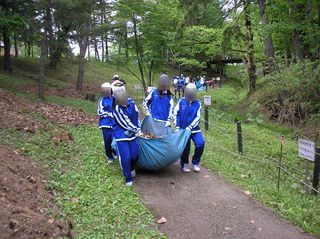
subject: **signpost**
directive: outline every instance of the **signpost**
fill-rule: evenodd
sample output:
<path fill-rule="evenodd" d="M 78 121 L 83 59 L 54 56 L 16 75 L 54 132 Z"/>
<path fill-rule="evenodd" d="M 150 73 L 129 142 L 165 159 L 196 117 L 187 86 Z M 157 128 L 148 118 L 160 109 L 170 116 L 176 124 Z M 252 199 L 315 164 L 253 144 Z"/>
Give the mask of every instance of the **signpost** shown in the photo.
<path fill-rule="evenodd" d="M 217 80 L 218 88 L 221 88 L 221 83 L 220 79 L 221 81 L 220 77 L 217 77 L 216 80 Z"/>
<path fill-rule="evenodd" d="M 314 142 L 309 140 L 299 139 L 299 157 L 306 159 L 309 161 L 314 161 L 315 159 L 315 144 Z"/>
<path fill-rule="evenodd" d="M 306 162 L 305 177 L 305 184 L 308 185 L 310 184 L 308 182 L 310 178 L 310 161 L 314 162 L 315 160 L 315 143 L 312 141 L 303 139 L 299 139 L 299 157 L 303 158 L 307 160 Z M 308 191 L 308 187 L 306 185 L 306 191 Z"/>
<path fill-rule="evenodd" d="M 135 90 L 138 91 L 142 90 L 142 85 L 140 84 L 136 84 L 135 86 Z"/>
<path fill-rule="evenodd" d="M 211 106 L 212 102 L 211 97 L 210 95 L 204 95 L 204 99 L 205 113 L 205 130 L 208 131 L 209 127 L 209 114 L 208 107 Z"/>

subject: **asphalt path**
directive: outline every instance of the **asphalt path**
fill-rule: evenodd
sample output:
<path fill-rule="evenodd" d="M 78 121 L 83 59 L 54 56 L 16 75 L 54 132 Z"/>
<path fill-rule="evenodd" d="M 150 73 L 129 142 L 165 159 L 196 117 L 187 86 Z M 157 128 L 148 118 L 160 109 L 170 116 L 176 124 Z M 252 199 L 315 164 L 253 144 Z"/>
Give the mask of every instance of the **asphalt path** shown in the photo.
<path fill-rule="evenodd" d="M 204 238 L 217 239 L 283 239 L 307 239 L 315 238 L 283 219 L 275 212 L 256 200 L 250 195 L 246 195 L 242 190 L 227 182 L 221 177 L 215 175 L 204 167 L 200 173 L 191 172 L 189 173 L 182 173 L 177 162 L 169 167 L 156 172 L 151 172 L 139 171 L 134 182 L 136 190 L 140 193 L 142 201 L 151 209 L 157 219 L 164 217 L 168 220 L 163 224 L 155 224 L 158 229 L 168 236 L 169 239 L 200 239 Z"/>

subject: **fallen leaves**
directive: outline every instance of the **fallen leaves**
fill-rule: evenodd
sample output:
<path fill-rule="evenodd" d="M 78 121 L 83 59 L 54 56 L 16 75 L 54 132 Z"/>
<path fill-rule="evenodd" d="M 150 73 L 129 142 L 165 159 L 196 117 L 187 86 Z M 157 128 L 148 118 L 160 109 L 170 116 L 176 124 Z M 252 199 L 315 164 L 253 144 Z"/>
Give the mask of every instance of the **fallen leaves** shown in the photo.
<path fill-rule="evenodd" d="M 60 124 L 67 125 L 81 125 L 96 122 L 98 118 L 81 110 L 65 106 L 58 105 L 50 103 L 35 103 L 23 97 L 18 97 L 10 94 L 4 91 L 0 91 L 0 96 L 1 100 L 0 105 L 0 110 L 2 113 L 2 117 L 0 117 L 0 127 L 5 128 L 17 129 L 18 130 L 30 133 L 35 133 L 37 129 L 42 128 L 46 128 L 46 125 L 41 122 L 34 117 L 35 114 L 40 114 L 46 117 L 49 121 Z"/>
<path fill-rule="evenodd" d="M 163 217 L 161 217 L 158 221 L 157 219 L 157 224 L 163 224 L 167 222 L 167 219 Z"/>
<path fill-rule="evenodd" d="M 52 218 L 51 217 L 48 221 L 48 223 L 53 224 L 54 223 L 54 219 Z"/>
<path fill-rule="evenodd" d="M 78 203 L 78 199 L 74 197 L 71 199 L 71 201 L 73 204 L 77 204 Z"/>
<path fill-rule="evenodd" d="M 28 181 L 32 183 L 36 183 L 36 179 L 31 175 L 28 175 L 27 178 Z"/>
<path fill-rule="evenodd" d="M 249 191 L 243 191 L 244 194 L 248 196 L 251 196 L 253 194 Z"/>

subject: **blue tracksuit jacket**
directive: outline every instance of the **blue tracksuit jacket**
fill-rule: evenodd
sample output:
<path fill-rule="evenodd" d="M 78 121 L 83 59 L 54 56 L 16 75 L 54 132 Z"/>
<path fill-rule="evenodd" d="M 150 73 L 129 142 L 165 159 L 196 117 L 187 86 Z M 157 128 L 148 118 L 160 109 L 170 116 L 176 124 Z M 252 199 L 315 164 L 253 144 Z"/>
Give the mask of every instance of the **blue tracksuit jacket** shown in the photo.
<path fill-rule="evenodd" d="M 97 111 L 99 118 L 99 128 L 112 128 L 114 119 L 113 118 L 113 110 L 112 106 L 113 102 L 113 97 L 101 97 L 98 102 L 97 107 Z"/>
<path fill-rule="evenodd" d="M 127 107 L 116 105 L 113 110 L 114 121 L 113 128 L 113 133 L 116 141 L 129 141 L 135 139 L 135 133 L 137 133 L 140 128 L 139 116 L 139 112 L 137 108 L 132 99 L 130 99 L 129 98 Z"/>
<path fill-rule="evenodd" d="M 192 102 L 187 101 L 183 96 L 178 102 L 174 110 L 174 122 L 176 127 L 179 128 L 184 129 L 188 128 L 190 129 L 192 133 L 196 133 L 201 132 L 200 127 L 201 116 L 201 112 L 202 108 L 200 100 L 196 100 Z"/>
<path fill-rule="evenodd" d="M 173 115 L 173 111 L 174 103 L 173 98 L 170 92 L 166 91 L 160 97 L 159 90 L 156 89 L 152 91 L 148 95 L 143 102 L 143 107 L 147 113 L 152 115 L 151 116 L 156 120 L 161 121 L 171 121 Z"/>

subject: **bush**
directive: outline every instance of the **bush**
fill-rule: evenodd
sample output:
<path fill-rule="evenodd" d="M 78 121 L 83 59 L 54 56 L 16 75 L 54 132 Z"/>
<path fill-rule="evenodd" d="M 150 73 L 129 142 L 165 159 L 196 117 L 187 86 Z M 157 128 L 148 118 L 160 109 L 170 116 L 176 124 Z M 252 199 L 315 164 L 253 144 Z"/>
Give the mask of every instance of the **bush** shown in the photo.
<path fill-rule="evenodd" d="M 316 114 L 320 112 L 320 67 L 319 62 L 304 61 L 299 63 L 293 64 L 288 67 L 280 67 L 278 72 L 266 76 L 262 78 L 266 82 L 266 87 L 267 91 L 265 91 L 266 97 L 264 102 L 268 110 L 271 111 L 271 119 L 275 120 L 279 123 L 283 123 L 293 125 L 304 122 L 307 116 L 311 114 Z"/>

